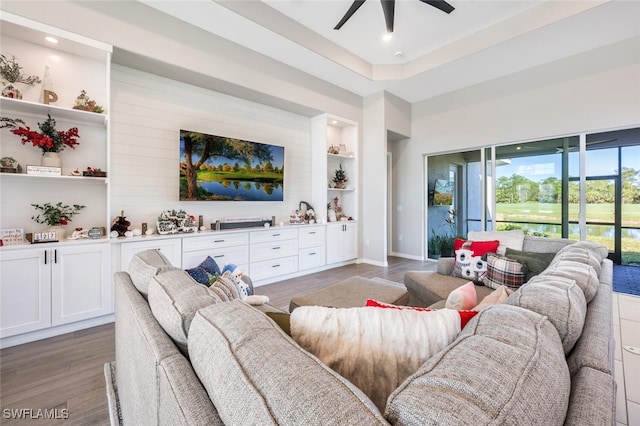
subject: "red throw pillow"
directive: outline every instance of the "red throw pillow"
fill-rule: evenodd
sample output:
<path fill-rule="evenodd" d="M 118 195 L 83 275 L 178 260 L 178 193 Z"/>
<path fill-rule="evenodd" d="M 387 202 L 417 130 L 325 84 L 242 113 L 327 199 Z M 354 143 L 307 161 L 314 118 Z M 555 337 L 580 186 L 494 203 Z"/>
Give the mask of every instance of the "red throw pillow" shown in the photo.
<path fill-rule="evenodd" d="M 433 310 L 429 308 L 418 307 L 404 306 L 400 306 L 378 301 L 373 299 L 367 299 L 365 306 L 368 307 L 374 307 L 386 309 L 407 310 L 412 310 L 416 311 L 429 312 Z M 461 323 L 461 328 L 464 328 L 469 321 L 480 311 L 476 310 L 461 310 L 457 312 L 459 312 Z"/>
<path fill-rule="evenodd" d="M 486 274 L 487 267 L 486 258 L 486 253 L 495 253 L 499 245 L 499 240 L 483 241 L 471 241 L 455 238 L 454 241 L 455 261 L 454 268 L 452 275 L 455 276 L 472 280 L 477 284 L 482 284 L 483 279 Z"/>

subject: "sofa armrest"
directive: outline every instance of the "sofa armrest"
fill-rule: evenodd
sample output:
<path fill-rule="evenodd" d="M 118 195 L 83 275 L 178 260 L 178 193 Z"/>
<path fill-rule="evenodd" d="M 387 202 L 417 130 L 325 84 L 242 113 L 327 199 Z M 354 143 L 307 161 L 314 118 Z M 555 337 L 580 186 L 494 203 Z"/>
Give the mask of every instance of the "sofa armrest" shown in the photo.
<path fill-rule="evenodd" d="M 442 257 L 444 258 L 439 258 L 437 262 L 437 271 L 439 274 L 446 275 L 451 275 L 454 269 L 455 258 L 453 257 Z"/>

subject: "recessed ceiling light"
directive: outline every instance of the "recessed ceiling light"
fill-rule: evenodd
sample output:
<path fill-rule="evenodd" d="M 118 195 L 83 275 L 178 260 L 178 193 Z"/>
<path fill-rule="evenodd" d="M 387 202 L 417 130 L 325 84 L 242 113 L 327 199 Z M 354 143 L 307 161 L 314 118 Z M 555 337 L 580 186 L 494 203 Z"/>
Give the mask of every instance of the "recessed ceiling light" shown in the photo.
<path fill-rule="evenodd" d="M 394 53 L 395 56 L 399 58 L 404 56 L 404 52 L 400 50 Z"/>
<path fill-rule="evenodd" d="M 51 36 L 47 36 L 46 35 L 45 40 L 51 43 L 57 44 L 58 42 L 59 41 L 55 38 Z"/>
<path fill-rule="evenodd" d="M 393 36 L 392 37 L 392 33 L 385 33 L 387 34 L 383 35 L 382 39 L 385 41 L 389 41 L 391 40 Z"/>

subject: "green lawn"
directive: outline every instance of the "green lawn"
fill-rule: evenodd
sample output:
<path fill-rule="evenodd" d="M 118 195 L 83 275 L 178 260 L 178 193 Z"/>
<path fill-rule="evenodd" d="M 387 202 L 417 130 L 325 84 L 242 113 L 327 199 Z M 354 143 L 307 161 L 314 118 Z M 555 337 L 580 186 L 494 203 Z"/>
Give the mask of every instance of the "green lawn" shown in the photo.
<path fill-rule="evenodd" d="M 499 222 L 532 222 L 557 224 L 561 223 L 561 204 L 535 203 L 517 203 L 515 204 L 498 204 L 496 208 L 497 212 L 496 217 Z M 587 204 L 587 222 L 601 222 L 613 224 L 614 208 L 612 204 Z M 629 263 L 640 264 L 640 238 L 622 237 L 622 253 L 623 263 Z M 622 218 L 623 226 L 640 228 L 640 204 L 623 204 L 622 209 Z M 587 236 L 589 240 L 600 243 L 613 251 L 614 247 L 613 237 L 599 235 L 593 232 Z M 577 221 L 578 217 L 579 206 L 572 203 L 569 207 L 570 220 Z M 606 226 L 592 226 L 591 229 L 607 231 Z M 546 232 L 552 237 L 560 237 L 559 232 Z M 577 235 L 569 238 L 578 239 Z"/>
<path fill-rule="evenodd" d="M 508 204 L 504 203 L 496 206 L 497 213 L 496 217 L 498 221 L 519 221 L 549 223 L 561 223 L 561 204 L 539 203 L 518 203 Z M 611 204 L 589 204 L 586 206 L 587 214 L 587 222 L 608 222 L 613 223 L 614 206 Z M 623 226 L 636 227 L 640 228 L 640 204 L 622 204 L 622 216 Z M 569 214 L 570 220 L 578 220 L 579 205 L 575 204 L 569 204 Z"/>

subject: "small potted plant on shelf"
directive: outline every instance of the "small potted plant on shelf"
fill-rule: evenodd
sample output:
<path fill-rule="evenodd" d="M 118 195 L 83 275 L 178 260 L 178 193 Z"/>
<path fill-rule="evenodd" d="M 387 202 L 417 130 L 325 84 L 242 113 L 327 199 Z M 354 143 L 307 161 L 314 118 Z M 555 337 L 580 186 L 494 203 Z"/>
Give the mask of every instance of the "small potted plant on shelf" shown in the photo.
<path fill-rule="evenodd" d="M 339 189 L 344 189 L 348 180 L 348 179 L 345 172 L 342 167 L 342 164 L 339 164 L 339 169 L 335 170 L 333 179 L 334 185 L 335 183 L 334 188 Z"/>
<path fill-rule="evenodd" d="M 23 120 L 4 117 L 0 117 L 0 129 L 5 128 L 14 134 L 20 137 L 23 145 L 29 143 L 41 149 L 43 157 L 41 163 L 44 166 L 52 166 L 61 167 L 61 161 L 58 153 L 67 147 L 74 149 L 80 143 L 76 140 L 79 136 L 77 127 L 73 127 L 66 131 L 59 131 L 55 129 L 56 122 L 48 113 L 46 121 L 37 124 L 41 132 L 32 130 L 27 126 Z"/>
<path fill-rule="evenodd" d="M 35 209 L 37 213 L 31 219 L 40 224 L 46 224 L 50 227 L 49 229 L 56 232 L 59 239 L 63 239 L 66 231 L 61 227 L 69 223 L 72 217 L 80 212 L 86 206 L 77 204 L 69 205 L 59 202 L 55 204 L 47 203 L 41 205 L 39 204 L 31 204 Z"/>
<path fill-rule="evenodd" d="M 0 76 L 3 80 L 2 85 L 2 96 L 5 97 L 18 99 L 22 99 L 22 95 L 20 91 L 16 86 L 16 83 L 20 83 L 31 86 L 41 82 L 40 78 L 36 76 L 27 76 L 22 73 L 22 67 L 17 62 L 14 55 L 10 58 L 0 53 Z"/>

